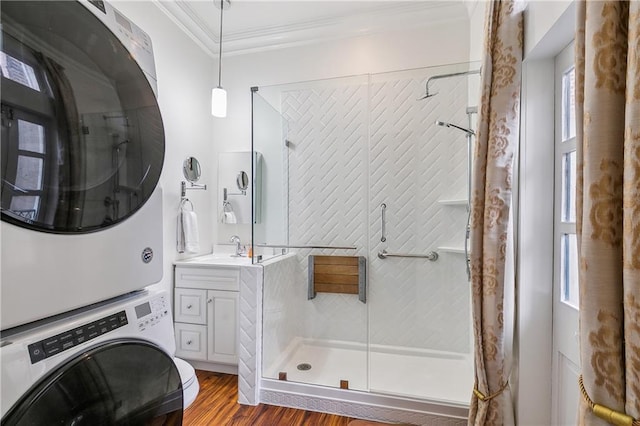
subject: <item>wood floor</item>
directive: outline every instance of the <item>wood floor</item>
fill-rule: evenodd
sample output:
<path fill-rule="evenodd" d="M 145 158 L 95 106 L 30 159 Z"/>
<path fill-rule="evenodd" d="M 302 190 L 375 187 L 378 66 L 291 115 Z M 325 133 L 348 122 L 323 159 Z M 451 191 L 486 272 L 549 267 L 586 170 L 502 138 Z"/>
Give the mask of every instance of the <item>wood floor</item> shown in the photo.
<path fill-rule="evenodd" d="M 340 416 L 261 404 L 257 406 L 245 406 L 237 403 L 237 376 L 197 370 L 196 374 L 200 385 L 200 391 L 195 401 L 184 413 L 183 426 L 225 426 L 229 425 L 240 426 L 281 426 L 346 426 L 354 419 Z"/>

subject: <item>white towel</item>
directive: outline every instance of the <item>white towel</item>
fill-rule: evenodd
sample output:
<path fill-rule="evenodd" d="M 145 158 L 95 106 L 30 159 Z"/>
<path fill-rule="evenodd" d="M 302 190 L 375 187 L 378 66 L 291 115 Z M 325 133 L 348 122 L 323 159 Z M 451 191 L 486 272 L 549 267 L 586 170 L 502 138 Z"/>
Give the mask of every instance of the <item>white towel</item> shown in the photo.
<path fill-rule="evenodd" d="M 236 224 L 237 222 L 237 218 L 233 209 L 232 203 L 226 200 L 223 203 L 223 212 L 221 216 L 221 222 L 225 224 Z"/>
<path fill-rule="evenodd" d="M 185 252 L 190 253 L 196 253 L 200 250 L 199 243 L 199 236 L 198 229 L 197 216 L 195 212 L 182 209 L 181 213 L 182 219 L 182 227 L 184 238 L 184 248 Z"/>
<path fill-rule="evenodd" d="M 235 224 L 237 223 L 237 219 L 234 212 L 232 211 L 228 212 L 224 212 L 223 217 L 223 223 L 230 224 Z"/>
<path fill-rule="evenodd" d="M 199 236 L 196 213 L 193 211 L 193 207 L 190 201 L 184 198 L 181 203 L 177 217 L 177 233 L 176 237 L 177 241 L 177 251 L 180 253 L 194 253 L 199 251 Z M 187 205 L 191 206 L 191 210 L 187 209 Z"/>

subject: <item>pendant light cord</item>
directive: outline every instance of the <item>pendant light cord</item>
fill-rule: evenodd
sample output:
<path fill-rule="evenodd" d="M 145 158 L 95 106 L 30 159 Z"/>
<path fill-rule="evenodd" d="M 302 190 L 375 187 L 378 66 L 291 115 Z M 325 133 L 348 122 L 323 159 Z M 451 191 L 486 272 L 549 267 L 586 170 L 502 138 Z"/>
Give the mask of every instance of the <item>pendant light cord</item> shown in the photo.
<path fill-rule="evenodd" d="M 220 3 L 220 25 L 219 46 L 219 76 L 218 87 L 221 87 L 221 72 L 222 52 L 222 36 L 223 32 L 222 28 L 223 22 L 223 18 L 224 0 L 221 0 Z"/>

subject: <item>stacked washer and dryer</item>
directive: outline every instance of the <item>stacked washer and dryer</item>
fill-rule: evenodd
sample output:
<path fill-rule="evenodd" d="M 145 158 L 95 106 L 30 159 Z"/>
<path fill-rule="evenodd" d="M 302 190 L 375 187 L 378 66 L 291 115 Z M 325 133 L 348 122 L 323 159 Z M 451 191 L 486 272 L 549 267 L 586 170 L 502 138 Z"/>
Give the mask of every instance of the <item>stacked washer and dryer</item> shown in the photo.
<path fill-rule="evenodd" d="M 198 394 L 198 384 L 193 367 L 174 357 L 175 343 L 169 293 L 146 288 L 162 279 L 162 192 L 159 183 L 165 152 L 163 124 L 158 104 L 152 43 L 148 35 L 113 7 L 104 1 L 1 1 L 2 38 L 0 56 L 2 112 L 1 145 L 1 201 L 0 414 L 2 425 L 43 424 L 181 424 L 183 410 Z"/>

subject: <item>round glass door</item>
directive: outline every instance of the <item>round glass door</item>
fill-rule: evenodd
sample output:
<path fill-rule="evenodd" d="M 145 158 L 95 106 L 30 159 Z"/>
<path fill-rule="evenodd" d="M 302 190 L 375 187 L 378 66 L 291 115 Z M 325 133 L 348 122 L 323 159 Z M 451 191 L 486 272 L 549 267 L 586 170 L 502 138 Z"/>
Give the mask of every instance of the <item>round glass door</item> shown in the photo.
<path fill-rule="evenodd" d="M 139 340 L 116 340 L 86 351 L 54 370 L 27 392 L 7 413 L 1 421 L 2 425 L 92 425 L 181 425 L 183 412 L 183 391 L 179 373 L 172 359 L 155 345 Z"/>
<path fill-rule="evenodd" d="M 96 231 L 112 226 L 132 215 L 148 200 L 158 183 L 164 158 L 164 135 L 162 119 L 153 90 L 143 72 L 119 39 L 94 15 L 83 5 L 75 1 L 8 1 L 2 0 L 2 35 L 0 56 L 2 112 L 1 191 L 2 220 L 34 230 L 57 233 L 84 233 Z"/>

